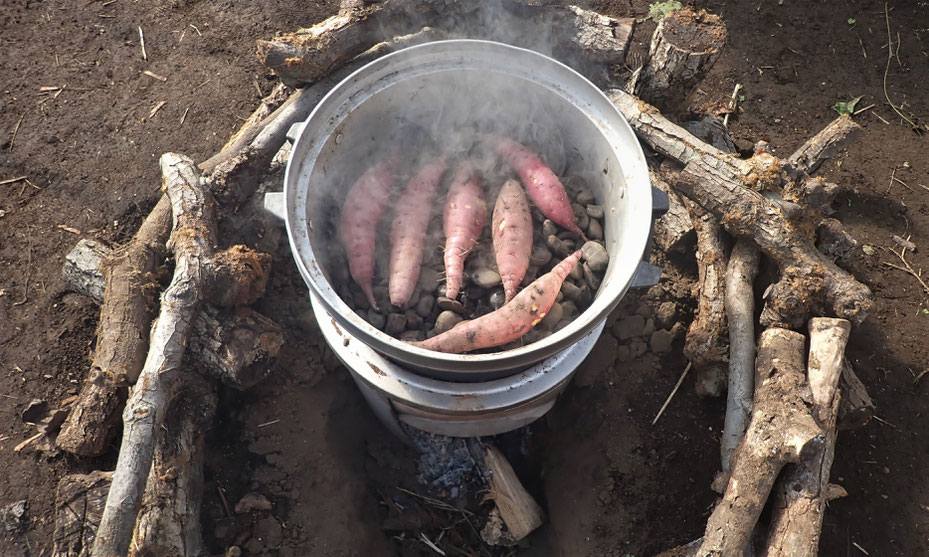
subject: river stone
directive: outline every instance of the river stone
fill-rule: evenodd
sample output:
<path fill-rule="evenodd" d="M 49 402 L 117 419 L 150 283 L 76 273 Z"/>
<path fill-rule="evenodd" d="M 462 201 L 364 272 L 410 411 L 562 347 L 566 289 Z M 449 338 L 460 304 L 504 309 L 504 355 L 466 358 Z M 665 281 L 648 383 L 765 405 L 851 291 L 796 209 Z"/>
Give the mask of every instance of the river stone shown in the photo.
<path fill-rule="evenodd" d="M 649 344 L 652 352 L 656 354 L 666 353 L 670 351 L 675 336 L 672 331 L 665 329 L 660 329 L 653 332 L 651 335 Z"/>
<path fill-rule="evenodd" d="M 535 245 L 530 255 L 529 262 L 532 265 L 539 267 L 543 266 L 551 260 L 552 255 L 547 246 Z"/>
<path fill-rule="evenodd" d="M 404 315 L 407 329 L 417 330 L 422 328 L 423 324 L 423 318 L 415 311 L 411 310 L 407 310 Z"/>
<path fill-rule="evenodd" d="M 585 262 L 579 266 L 583 268 L 583 272 L 584 278 L 588 286 L 594 291 L 599 290 L 601 284 L 601 280 L 590 268 L 589 264 Z"/>
<path fill-rule="evenodd" d="M 394 336 L 399 334 L 406 328 L 406 319 L 405 315 L 397 313 L 392 313 L 388 315 L 386 322 L 386 327 L 385 332 Z"/>
<path fill-rule="evenodd" d="M 501 308 L 505 303 L 505 292 L 501 289 L 495 289 L 491 294 L 489 298 L 489 302 L 491 307 L 495 310 Z"/>
<path fill-rule="evenodd" d="M 570 301 L 564 301 L 560 302 L 564 315 L 563 319 L 571 320 L 579 315 L 579 311 L 577 307 L 574 302 Z"/>
<path fill-rule="evenodd" d="M 572 268 L 569 274 L 569 277 L 576 282 L 581 281 L 584 277 L 583 269 L 582 268 L 582 264 L 575 264 Z"/>
<path fill-rule="evenodd" d="M 591 190 L 586 187 L 578 188 L 578 192 L 575 198 L 575 202 L 583 206 L 593 204 L 597 201 L 595 197 Z"/>
<path fill-rule="evenodd" d="M 386 322 L 386 317 L 383 315 L 372 309 L 369 309 L 366 316 L 366 320 L 370 324 L 377 329 L 382 330 L 384 329 Z"/>
<path fill-rule="evenodd" d="M 572 209 L 574 213 L 577 226 L 582 230 L 586 229 L 589 223 L 590 218 L 587 214 L 586 208 L 582 204 L 576 203 L 572 205 Z"/>
<path fill-rule="evenodd" d="M 569 281 L 564 281 L 560 291 L 570 300 L 577 302 L 580 294 L 580 288 Z"/>
<path fill-rule="evenodd" d="M 555 302 L 540 323 L 539 327 L 545 330 L 550 330 L 555 327 L 564 315 L 562 304 Z"/>
<path fill-rule="evenodd" d="M 583 245 L 582 250 L 584 259 L 589 265 L 592 270 L 598 272 L 604 271 L 607 267 L 609 262 L 609 254 L 603 246 L 594 241 L 588 241 Z"/>
<path fill-rule="evenodd" d="M 408 342 L 416 342 L 424 340 L 426 338 L 424 334 L 421 330 L 409 330 L 403 332 L 400 336 L 401 340 Z"/>
<path fill-rule="evenodd" d="M 578 297 L 577 301 L 580 306 L 585 308 L 589 307 L 593 299 L 593 295 L 590 287 L 583 283 L 579 288 Z"/>
<path fill-rule="evenodd" d="M 462 303 L 456 300 L 452 299 L 443 296 L 439 296 L 436 301 L 440 308 L 444 310 L 449 310 L 459 314 L 464 314 L 464 307 Z"/>
<path fill-rule="evenodd" d="M 542 236 L 547 238 L 549 236 L 555 235 L 558 233 L 558 229 L 554 222 L 548 219 L 543 222 L 542 231 Z"/>
<path fill-rule="evenodd" d="M 593 219 L 603 219 L 604 215 L 604 210 L 602 206 L 593 204 L 587 204 L 586 207 L 586 211 L 589 217 Z"/>
<path fill-rule="evenodd" d="M 599 221 L 595 219 L 591 219 L 587 227 L 587 234 L 589 239 L 594 240 L 603 240 L 603 230 L 601 225 Z"/>
<path fill-rule="evenodd" d="M 478 286 L 485 289 L 488 289 L 501 284 L 501 275 L 492 269 L 484 268 L 479 268 L 471 273 L 471 280 Z"/>
<path fill-rule="evenodd" d="M 429 267 L 423 266 L 420 271 L 419 284 L 424 293 L 434 293 L 438 288 L 438 284 L 439 272 Z"/>
<path fill-rule="evenodd" d="M 424 319 L 428 318 L 432 313 L 435 302 L 434 296 L 428 295 L 423 295 L 420 299 L 415 308 L 416 313 Z"/>
<path fill-rule="evenodd" d="M 570 249 L 566 243 L 555 235 L 548 235 L 546 242 L 551 251 L 556 257 L 565 258 L 570 253 Z"/>
<path fill-rule="evenodd" d="M 435 325 L 435 330 L 440 333 L 450 330 L 452 328 L 463 320 L 461 316 L 453 311 L 449 310 L 445 310 L 438 315 Z"/>

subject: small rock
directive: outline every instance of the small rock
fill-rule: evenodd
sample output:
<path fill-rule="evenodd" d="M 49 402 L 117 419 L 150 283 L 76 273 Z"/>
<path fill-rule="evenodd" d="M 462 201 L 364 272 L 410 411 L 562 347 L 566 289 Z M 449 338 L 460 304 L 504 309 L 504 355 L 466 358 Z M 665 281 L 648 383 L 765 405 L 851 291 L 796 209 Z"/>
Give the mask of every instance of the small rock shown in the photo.
<path fill-rule="evenodd" d="M 544 223 L 545 217 L 537 207 L 533 206 L 530 209 L 533 221 L 539 223 Z"/>
<path fill-rule="evenodd" d="M 534 343 L 542 339 L 542 332 L 536 328 L 532 328 L 520 339 L 524 346 L 530 344 Z"/>
<path fill-rule="evenodd" d="M 279 546 L 283 540 L 283 530 L 279 522 L 273 517 L 267 517 L 260 520 L 254 525 L 253 536 L 257 537 L 267 549 L 273 549 Z"/>
<path fill-rule="evenodd" d="M 594 241 L 588 241 L 582 246 L 583 257 L 593 271 L 600 272 L 605 271 L 609 263 L 609 254 L 603 246 Z"/>
<path fill-rule="evenodd" d="M 438 284 L 439 272 L 429 267 L 423 266 L 420 271 L 419 284 L 424 292 L 429 293 L 435 293 L 438 288 Z"/>
<path fill-rule="evenodd" d="M 27 504 L 27 500 L 24 499 L 8 505 L 0 510 L 0 520 L 8 534 L 15 534 L 24 530 L 27 524 L 26 518 Z"/>
<path fill-rule="evenodd" d="M 374 327 L 379 330 L 383 330 L 386 323 L 386 317 L 373 309 L 369 309 L 366 316 L 366 320 Z"/>
<path fill-rule="evenodd" d="M 423 328 L 423 318 L 415 311 L 411 310 L 407 310 L 404 315 L 406 323 L 406 328 L 416 330 Z"/>
<path fill-rule="evenodd" d="M 635 310 L 634 314 L 640 315 L 647 319 L 653 315 L 652 307 L 645 301 L 640 301 Z"/>
<path fill-rule="evenodd" d="M 463 320 L 460 314 L 450 310 L 446 310 L 438 315 L 435 325 L 435 330 L 440 333 L 450 330 L 452 328 Z"/>
<path fill-rule="evenodd" d="M 575 266 L 575 268 L 582 267 L 583 271 L 583 275 L 586 282 L 589 287 L 594 291 L 598 291 L 600 287 L 602 281 L 590 268 L 589 264 L 585 261 L 582 266 Z"/>
<path fill-rule="evenodd" d="M 572 321 L 571 319 L 563 319 L 555 326 L 554 331 L 555 332 L 559 331 L 569 325 Z"/>
<path fill-rule="evenodd" d="M 564 315 L 563 319 L 572 320 L 579 315 L 578 307 L 571 301 L 564 301 L 560 302 Z"/>
<path fill-rule="evenodd" d="M 547 246 L 556 257 L 563 258 L 567 257 L 570 252 L 569 246 L 562 240 L 555 235 L 548 235 L 546 241 Z"/>
<path fill-rule="evenodd" d="M 49 408 L 47 402 L 37 398 L 33 398 L 27 405 L 21 415 L 21 422 L 37 424 L 48 414 Z"/>
<path fill-rule="evenodd" d="M 545 330 L 550 330 L 554 328 L 562 318 L 564 315 L 564 311 L 562 305 L 556 302 L 552 306 L 539 324 L 539 327 Z"/>
<path fill-rule="evenodd" d="M 448 310 L 463 315 L 465 312 L 463 304 L 459 301 L 442 296 L 439 296 L 436 301 L 440 308 L 444 310 Z"/>
<path fill-rule="evenodd" d="M 401 332 L 400 339 L 407 342 L 416 342 L 421 341 L 425 339 L 424 333 L 420 330 L 409 330 L 402 333 Z"/>
<path fill-rule="evenodd" d="M 542 230 L 542 236 L 547 238 L 547 237 L 558 234 L 558 229 L 554 222 L 550 220 L 546 219 L 543 223 Z"/>
<path fill-rule="evenodd" d="M 660 304 L 656 313 L 656 322 L 658 326 L 668 328 L 673 325 L 677 312 L 677 307 L 675 303 L 670 301 L 665 301 Z"/>
<path fill-rule="evenodd" d="M 478 286 L 485 289 L 488 289 L 501 284 L 501 278 L 500 274 L 493 270 L 485 268 L 480 268 L 471 273 L 471 280 Z"/>
<path fill-rule="evenodd" d="M 495 289 L 491 294 L 489 298 L 489 302 L 491 307 L 495 310 L 501 308 L 505 303 L 505 292 L 501 289 Z"/>
<path fill-rule="evenodd" d="M 254 537 L 248 540 L 244 545 L 244 547 L 250 554 L 257 555 L 261 554 L 264 548 L 264 546 L 260 540 Z"/>
<path fill-rule="evenodd" d="M 552 254 L 546 246 L 536 245 L 530 255 L 529 263 L 534 266 L 541 267 L 548 263 L 552 258 Z"/>
<path fill-rule="evenodd" d="M 641 316 L 637 315 L 633 315 L 616 322 L 612 328 L 614 335 L 620 340 L 626 340 L 637 337 L 642 336 L 645 325 L 645 319 Z"/>
<path fill-rule="evenodd" d="M 433 310 L 435 302 L 435 298 L 430 295 L 423 295 L 420 299 L 415 308 L 416 313 L 424 319 L 428 318 L 431 314 Z"/>
<path fill-rule="evenodd" d="M 585 208 L 582 204 L 576 203 L 572 205 L 574 213 L 577 226 L 582 230 L 586 229 L 589 223 L 590 218 Z"/>
<path fill-rule="evenodd" d="M 390 307 L 389 290 L 387 286 L 377 286 L 373 288 L 374 297 L 379 307 Z"/>
<path fill-rule="evenodd" d="M 465 293 L 468 299 L 475 301 L 484 298 L 486 293 L 486 289 L 482 287 L 475 284 L 471 284 L 465 288 Z M 462 300 L 463 305 L 468 305 L 464 303 L 464 300 Z"/>
<path fill-rule="evenodd" d="M 555 300 L 556 302 L 560 302 L 563 301 L 564 297 L 564 294 L 560 291 L 559 291 L 556 296 Z"/>
<path fill-rule="evenodd" d="M 591 219 L 587 227 L 587 235 L 590 240 L 602 240 L 604 236 L 602 227 L 599 221 L 594 219 Z"/>
<path fill-rule="evenodd" d="M 651 336 L 655 332 L 656 328 L 655 323 L 653 318 L 647 318 L 646 321 L 642 336 Z"/>
<path fill-rule="evenodd" d="M 604 219 L 604 210 L 602 206 L 593 204 L 587 204 L 586 207 L 586 214 L 593 219 Z"/>
<path fill-rule="evenodd" d="M 563 241 L 564 241 L 568 248 L 569 252 L 573 252 L 574 248 L 574 242 L 580 237 L 573 231 L 568 230 L 564 230 L 557 233 L 556 236 Z"/>
<path fill-rule="evenodd" d="M 423 289 L 417 284 L 407 301 L 402 307 L 415 307 L 423 293 Z"/>
<path fill-rule="evenodd" d="M 590 288 L 586 284 L 580 285 L 577 301 L 580 306 L 585 309 L 591 305 L 593 299 L 593 295 Z"/>
<path fill-rule="evenodd" d="M 657 354 L 669 352 L 675 336 L 670 330 L 664 329 L 660 329 L 652 333 L 649 344 L 652 352 Z"/>
<path fill-rule="evenodd" d="M 579 190 L 575 198 L 575 202 L 583 206 L 594 204 L 596 203 L 596 199 L 593 193 L 590 189 L 585 187 L 577 189 Z"/>
<path fill-rule="evenodd" d="M 370 305 L 365 294 L 359 290 L 352 292 L 352 301 L 356 309 L 361 310 L 369 309 Z"/>
<path fill-rule="evenodd" d="M 584 277 L 584 272 L 581 264 L 575 264 L 569 273 L 569 277 L 576 282 L 581 281 Z"/>
<path fill-rule="evenodd" d="M 231 546 L 227 548 L 224 554 L 224 557 L 242 557 L 242 551 L 240 547 L 236 546 Z"/>
<path fill-rule="evenodd" d="M 617 350 L 617 360 L 620 362 L 628 362 L 631 358 L 631 351 L 629 346 L 624 345 L 620 345 Z"/>
<path fill-rule="evenodd" d="M 234 511 L 238 514 L 242 514 L 252 511 L 267 511 L 271 510 L 272 506 L 271 502 L 262 494 L 254 492 L 248 492 L 236 503 Z"/>
<path fill-rule="evenodd" d="M 583 189 L 587 189 L 587 182 L 583 177 L 576 175 L 565 176 L 562 182 L 566 189 L 574 195 L 576 195 L 579 190 Z"/>
<path fill-rule="evenodd" d="M 563 283 L 560 291 L 570 300 L 577 302 L 580 294 L 580 288 L 567 280 Z"/>
<path fill-rule="evenodd" d="M 397 313 L 392 313 L 388 315 L 386 322 L 386 327 L 385 332 L 393 336 L 399 335 L 405 328 L 406 324 L 406 319 L 405 315 Z"/>
<path fill-rule="evenodd" d="M 630 343 L 631 355 L 634 360 L 642 356 L 647 351 L 648 347 L 644 341 L 640 340 L 635 340 Z"/>

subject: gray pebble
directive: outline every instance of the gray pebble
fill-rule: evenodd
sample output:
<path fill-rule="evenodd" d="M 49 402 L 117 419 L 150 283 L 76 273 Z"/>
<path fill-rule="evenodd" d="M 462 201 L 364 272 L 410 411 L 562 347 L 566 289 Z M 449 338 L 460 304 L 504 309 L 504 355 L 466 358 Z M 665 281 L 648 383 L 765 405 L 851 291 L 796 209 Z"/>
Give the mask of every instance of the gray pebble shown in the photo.
<path fill-rule="evenodd" d="M 527 269 L 526 274 L 522 282 L 521 281 L 521 286 L 527 286 L 533 282 L 536 278 L 538 273 L 538 268 L 534 266 L 530 265 Z"/>
<path fill-rule="evenodd" d="M 574 213 L 577 226 L 582 230 L 586 229 L 589 223 L 590 218 L 587 214 L 585 207 L 578 203 L 571 205 Z"/>
<path fill-rule="evenodd" d="M 571 192 L 576 193 L 583 189 L 588 189 L 586 180 L 580 176 L 576 175 L 572 175 L 564 178 L 563 185 Z"/>
<path fill-rule="evenodd" d="M 609 263 L 609 254 L 603 246 L 596 242 L 592 241 L 588 241 L 582 246 L 583 257 L 593 271 L 600 272 L 605 270 Z"/>
<path fill-rule="evenodd" d="M 554 235 L 548 235 L 546 241 L 547 245 L 555 256 L 561 258 L 567 257 L 570 252 L 569 246 L 561 239 Z"/>
<path fill-rule="evenodd" d="M 531 265 L 539 267 L 543 266 L 551 260 L 552 255 L 548 248 L 540 245 L 535 245 L 531 253 L 529 261 Z"/>
<path fill-rule="evenodd" d="M 401 333 L 406 328 L 406 319 L 405 315 L 397 313 L 392 313 L 387 316 L 385 333 L 386 332 L 391 335 L 395 336 Z"/>
<path fill-rule="evenodd" d="M 429 267 L 424 267 L 421 268 L 419 280 L 419 286 L 422 288 L 423 292 L 430 293 L 434 293 L 438 288 L 438 284 L 439 272 Z"/>
<path fill-rule="evenodd" d="M 459 314 L 464 314 L 464 307 L 462 303 L 456 300 L 452 299 L 443 296 L 439 296 L 436 301 L 440 308 L 444 310 L 452 311 Z"/>
<path fill-rule="evenodd" d="M 588 216 L 594 219 L 604 219 L 604 210 L 602 206 L 593 204 L 589 204 L 585 206 Z"/>
<path fill-rule="evenodd" d="M 415 308 L 416 313 L 424 319 L 428 318 L 432 313 L 435 301 L 434 297 L 430 295 L 423 295 L 420 299 Z"/>
<path fill-rule="evenodd" d="M 532 344 L 536 342 L 542 338 L 542 333 L 539 329 L 533 328 L 528 331 L 521 339 L 524 345 Z"/>
<path fill-rule="evenodd" d="M 594 291 L 599 290 L 601 284 L 601 280 L 590 267 L 588 263 L 584 262 L 582 266 L 584 278 L 588 286 Z"/>
<path fill-rule="evenodd" d="M 366 318 L 367 322 L 377 329 L 382 330 L 384 329 L 386 322 L 386 317 L 383 315 L 372 309 L 369 309 L 365 318 Z"/>
<path fill-rule="evenodd" d="M 556 295 L 555 301 L 558 302 L 562 302 L 564 298 L 564 295 L 560 290 Z"/>
<path fill-rule="evenodd" d="M 584 283 L 579 289 L 577 301 L 580 307 L 586 308 L 589 307 L 593 299 L 593 295 L 591 290 L 589 286 Z"/>
<path fill-rule="evenodd" d="M 533 220 L 538 223 L 544 223 L 545 217 L 538 208 L 532 206 L 530 210 Z"/>
<path fill-rule="evenodd" d="M 643 330 L 643 336 L 651 336 L 655 332 L 656 328 L 655 323 L 653 318 L 647 316 L 645 326 Z"/>
<path fill-rule="evenodd" d="M 549 236 L 556 235 L 558 232 L 558 228 L 553 221 L 547 219 L 543 222 L 542 231 L 542 236 L 547 238 Z"/>
<path fill-rule="evenodd" d="M 479 268 L 471 273 L 471 280 L 478 286 L 482 288 L 488 289 L 501 284 L 501 277 L 499 273 L 491 269 L 485 268 Z"/>
<path fill-rule="evenodd" d="M 422 329 L 423 325 L 423 319 L 416 311 L 410 310 L 405 311 L 406 328 L 415 330 Z"/>
<path fill-rule="evenodd" d="M 564 315 L 563 319 L 573 320 L 576 316 L 580 315 L 576 305 L 571 301 L 564 301 L 560 302 Z"/>
<path fill-rule="evenodd" d="M 581 281 L 584 277 L 583 269 L 581 264 L 576 264 L 572 268 L 569 274 L 569 277 L 576 282 Z"/>
<path fill-rule="evenodd" d="M 575 200 L 576 203 L 584 206 L 596 203 L 596 199 L 594 195 L 590 189 L 585 187 L 583 188 L 579 188 Z"/>
<path fill-rule="evenodd" d="M 554 330 L 555 332 L 559 331 L 569 325 L 572 321 L 572 319 L 563 318 L 555 327 Z"/>
<path fill-rule="evenodd" d="M 447 310 L 439 314 L 436 320 L 435 329 L 438 333 L 441 333 L 449 330 L 462 321 L 462 317 L 453 311 Z"/>
<path fill-rule="evenodd" d="M 560 291 L 570 300 L 577 302 L 580 295 L 580 288 L 568 281 L 563 282 L 563 283 Z"/>
<path fill-rule="evenodd" d="M 675 334 L 673 332 L 665 329 L 659 329 L 652 333 L 649 344 L 652 352 L 657 354 L 669 352 L 671 349 Z"/>
<path fill-rule="evenodd" d="M 411 307 L 415 307 L 423 293 L 422 288 L 417 284 L 406 303 L 403 307 L 406 308 Z"/>
<path fill-rule="evenodd" d="M 672 326 L 677 314 L 677 307 L 675 303 L 671 301 L 665 301 L 660 304 L 656 313 L 656 318 L 658 326 L 669 328 Z"/>
<path fill-rule="evenodd" d="M 587 227 L 587 234 L 589 239 L 594 240 L 603 240 L 603 230 L 601 225 L 599 221 L 595 219 L 591 219 Z"/>
<path fill-rule="evenodd" d="M 384 308 L 390 306 L 389 293 L 388 287 L 385 285 L 381 286 L 377 286 L 373 288 L 373 293 L 376 301 L 379 307 Z"/>
<path fill-rule="evenodd" d="M 409 342 L 416 342 L 424 340 L 426 338 L 421 330 L 410 330 L 402 332 L 400 336 L 401 340 Z"/>
<path fill-rule="evenodd" d="M 564 316 L 563 308 L 561 304 L 556 302 L 552 306 L 549 311 L 542 320 L 539 325 L 540 328 L 546 330 L 552 330 Z"/>
<path fill-rule="evenodd" d="M 505 292 L 501 289 L 496 289 L 490 294 L 489 300 L 490 306 L 494 309 L 498 309 L 505 304 Z"/>
<path fill-rule="evenodd" d="M 569 250 L 573 250 L 574 240 L 578 239 L 578 235 L 574 232 L 565 230 L 558 233 L 556 236 L 567 244 Z"/>
<path fill-rule="evenodd" d="M 353 293 L 351 298 L 355 309 L 358 310 L 362 310 L 369 309 L 370 305 L 365 294 L 359 290 Z"/>

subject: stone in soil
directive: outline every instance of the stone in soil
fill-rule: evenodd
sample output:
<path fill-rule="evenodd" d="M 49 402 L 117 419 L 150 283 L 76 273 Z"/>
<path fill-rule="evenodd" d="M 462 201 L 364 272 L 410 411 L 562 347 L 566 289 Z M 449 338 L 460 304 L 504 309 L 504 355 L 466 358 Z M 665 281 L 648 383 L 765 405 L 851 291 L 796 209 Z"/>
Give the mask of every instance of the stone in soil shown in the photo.
<path fill-rule="evenodd" d="M 454 312 L 462 315 L 465 313 L 465 309 L 462 303 L 456 300 L 452 299 L 442 296 L 441 296 L 435 301 L 441 309 Z"/>
<path fill-rule="evenodd" d="M 604 219 L 604 210 L 602 206 L 593 204 L 588 204 L 585 208 L 587 215 L 593 219 Z"/>
<path fill-rule="evenodd" d="M 655 324 L 654 319 L 649 317 L 650 318 L 646 318 L 646 321 L 642 336 L 651 336 L 655 332 L 656 328 Z"/>
<path fill-rule="evenodd" d="M 279 522 L 273 517 L 267 517 L 260 520 L 254 525 L 253 536 L 261 541 L 265 548 L 272 549 L 276 548 L 283 542 L 283 530 Z"/>
<path fill-rule="evenodd" d="M 383 330 L 386 324 L 386 317 L 383 315 L 372 309 L 369 309 L 366 316 L 366 320 L 374 327 L 379 330 Z"/>
<path fill-rule="evenodd" d="M 656 322 L 659 327 L 669 328 L 672 326 L 677 315 L 677 307 L 675 303 L 671 301 L 665 301 L 660 304 L 656 313 Z"/>
<path fill-rule="evenodd" d="M 531 252 L 529 261 L 532 266 L 541 267 L 548 263 L 552 258 L 552 254 L 546 246 L 536 245 Z"/>
<path fill-rule="evenodd" d="M 646 323 L 645 318 L 639 315 L 631 315 L 614 323 L 612 330 L 615 336 L 620 340 L 626 340 L 642 336 Z"/>
<path fill-rule="evenodd" d="M 505 303 L 505 292 L 501 289 L 495 289 L 491 294 L 489 298 L 489 302 L 491 307 L 495 310 L 501 308 Z"/>
<path fill-rule="evenodd" d="M 501 276 L 495 270 L 484 268 L 480 268 L 471 273 L 471 279 L 475 285 L 485 289 L 489 289 L 501 284 Z"/>
<path fill-rule="evenodd" d="M 595 219 L 591 219 L 587 227 L 587 235 L 590 240 L 603 240 L 603 230 L 600 222 Z"/>
<path fill-rule="evenodd" d="M 254 492 L 249 492 L 244 495 L 236 504 L 234 509 L 237 514 L 243 514 L 252 511 L 269 511 L 272 507 L 272 503 L 262 494 Z"/>
<path fill-rule="evenodd" d="M 588 241 L 583 245 L 582 250 L 584 260 L 588 263 L 591 269 L 596 272 L 600 272 L 605 271 L 609 263 L 609 254 L 603 246 L 594 241 Z"/>
<path fill-rule="evenodd" d="M 462 321 L 462 317 L 456 312 L 450 310 L 446 310 L 438 315 L 435 325 L 435 329 L 439 334 L 449 330 Z"/>
<path fill-rule="evenodd" d="M 628 362 L 631 358 L 631 351 L 629 346 L 624 345 L 620 345 L 617 349 L 616 355 L 619 362 Z"/>
<path fill-rule="evenodd" d="M 564 311 L 562 306 L 559 302 L 555 302 L 540 323 L 539 327 L 544 330 L 552 330 L 564 316 Z"/>
<path fill-rule="evenodd" d="M 420 299 L 415 308 L 416 313 L 424 319 L 428 319 L 434 309 L 435 299 L 432 295 L 423 295 Z"/>
<path fill-rule="evenodd" d="M 15 534 L 24 530 L 27 524 L 26 516 L 27 506 L 27 500 L 23 499 L 10 504 L 0 510 L 0 519 L 4 528 L 8 534 Z"/>
<path fill-rule="evenodd" d="M 665 329 L 660 329 L 651 334 L 650 343 L 651 352 L 658 354 L 670 352 L 675 336 L 672 331 Z"/>
<path fill-rule="evenodd" d="M 386 327 L 385 332 L 391 335 L 395 336 L 401 333 L 405 329 L 407 320 L 405 315 L 397 313 L 392 313 L 388 315 L 386 322 Z"/>
<path fill-rule="evenodd" d="M 546 241 L 548 247 L 555 256 L 562 259 L 568 256 L 570 252 L 570 248 L 566 242 L 554 235 L 548 235 Z"/>

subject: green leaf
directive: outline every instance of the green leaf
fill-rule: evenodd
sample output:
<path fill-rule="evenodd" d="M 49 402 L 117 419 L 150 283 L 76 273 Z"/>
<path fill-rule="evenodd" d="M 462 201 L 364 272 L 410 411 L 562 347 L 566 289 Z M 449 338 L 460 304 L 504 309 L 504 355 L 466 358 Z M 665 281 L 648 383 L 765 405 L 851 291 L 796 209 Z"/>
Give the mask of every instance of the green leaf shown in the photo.
<path fill-rule="evenodd" d="M 672 11 L 678 10 L 682 8 L 681 2 L 676 0 L 670 0 L 662 2 L 655 2 L 649 5 L 649 18 L 657 23 L 661 21 L 666 15 Z"/>
<path fill-rule="evenodd" d="M 854 18 L 848 18 L 847 22 L 849 25 L 853 25 L 856 23 L 856 19 Z"/>
<path fill-rule="evenodd" d="M 862 97 L 863 96 L 859 96 L 849 101 L 840 101 L 835 104 L 832 108 L 840 115 L 849 114 L 853 114 L 855 107 Z"/>

